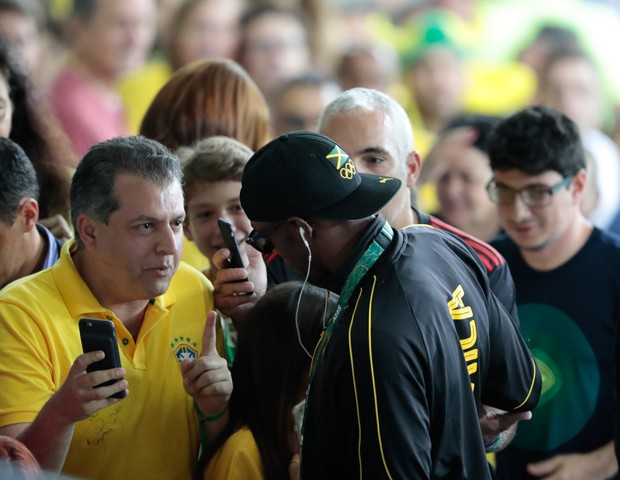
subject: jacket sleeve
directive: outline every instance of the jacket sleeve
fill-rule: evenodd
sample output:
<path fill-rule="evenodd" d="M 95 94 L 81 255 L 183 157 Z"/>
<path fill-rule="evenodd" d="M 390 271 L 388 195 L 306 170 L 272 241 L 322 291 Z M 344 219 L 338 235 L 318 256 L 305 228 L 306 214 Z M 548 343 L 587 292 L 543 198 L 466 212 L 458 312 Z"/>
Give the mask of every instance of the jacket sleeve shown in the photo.
<path fill-rule="evenodd" d="M 482 394 L 482 403 L 507 411 L 527 411 L 532 409 L 537 405 L 540 395 L 542 384 L 541 374 L 534 358 L 519 331 L 517 322 L 511 316 L 492 292 L 488 298 L 490 353 L 488 370 Z"/>
<path fill-rule="evenodd" d="M 492 291 L 508 313 L 517 327 L 519 326 L 518 314 L 516 304 L 516 291 L 513 279 L 508 265 L 505 261 L 493 270 L 488 272 L 489 283 Z"/>

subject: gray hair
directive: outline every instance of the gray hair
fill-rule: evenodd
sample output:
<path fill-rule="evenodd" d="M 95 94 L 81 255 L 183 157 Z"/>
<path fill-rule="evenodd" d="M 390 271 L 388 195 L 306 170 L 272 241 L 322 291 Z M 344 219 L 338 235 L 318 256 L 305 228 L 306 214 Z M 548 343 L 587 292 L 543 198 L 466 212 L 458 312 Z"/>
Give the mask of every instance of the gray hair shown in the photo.
<path fill-rule="evenodd" d="M 115 138 L 93 145 L 81 161 L 73 177 L 70 191 L 71 217 L 78 243 L 81 244 L 77 227 L 77 219 L 80 214 L 84 214 L 99 221 L 107 224 L 112 213 L 120 208 L 120 202 L 115 192 L 116 178 L 122 174 L 131 174 L 153 184 L 164 185 L 177 181 L 182 185 L 183 176 L 179 160 L 169 149 L 158 142 L 141 136 L 128 136 Z"/>
<path fill-rule="evenodd" d="M 341 93 L 324 109 L 318 121 L 319 131 L 322 131 L 323 125 L 327 120 L 340 115 L 356 111 L 370 112 L 381 111 L 391 124 L 387 130 L 396 149 L 403 168 L 406 168 L 407 157 L 414 149 L 413 127 L 403 107 L 392 97 L 377 90 L 365 88 L 352 88 Z"/>

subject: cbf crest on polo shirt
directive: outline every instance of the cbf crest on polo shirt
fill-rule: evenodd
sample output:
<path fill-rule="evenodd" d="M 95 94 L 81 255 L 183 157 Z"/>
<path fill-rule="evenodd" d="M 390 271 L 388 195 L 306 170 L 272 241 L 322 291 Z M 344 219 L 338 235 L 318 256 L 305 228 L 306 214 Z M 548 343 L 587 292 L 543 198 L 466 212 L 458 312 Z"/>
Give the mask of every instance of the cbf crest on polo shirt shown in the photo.
<path fill-rule="evenodd" d="M 356 168 L 353 162 L 347 153 L 342 150 L 337 144 L 334 147 L 326 157 L 330 162 L 339 172 L 340 176 L 344 179 L 348 180 L 352 180 L 354 176 L 357 172 Z"/>
<path fill-rule="evenodd" d="M 182 336 L 178 336 L 171 340 L 170 347 L 179 365 L 188 360 L 196 360 L 198 353 L 198 347 L 197 342 L 193 339 L 189 337 Z"/>

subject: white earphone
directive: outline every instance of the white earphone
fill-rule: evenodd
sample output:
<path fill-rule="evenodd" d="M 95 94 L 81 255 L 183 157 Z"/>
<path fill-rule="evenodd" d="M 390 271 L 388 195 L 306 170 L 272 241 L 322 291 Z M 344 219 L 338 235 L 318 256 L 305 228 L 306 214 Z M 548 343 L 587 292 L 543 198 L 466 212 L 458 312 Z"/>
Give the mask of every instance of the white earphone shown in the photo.
<path fill-rule="evenodd" d="M 299 232 L 302 240 L 307 249 L 310 249 L 309 244 L 305 236 L 305 232 L 303 228 L 304 227 L 299 227 Z"/>
<path fill-rule="evenodd" d="M 298 299 L 296 308 L 295 317 L 295 322 L 297 333 L 298 341 L 300 346 L 306 353 L 310 359 L 312 359 L 312 355 L 304 345 L 302 341 L 299 326 L 298 317 L 300 306 L 301 300 L 305 286 L 308 281 L 311 267 L 312 255 L 311 249 L 307 240 L 305 236 L 305 232 L 303 227 L 299 227 L 300 236 L 308 252 L 308 261 L 306 274 L 302 286 Z"/>

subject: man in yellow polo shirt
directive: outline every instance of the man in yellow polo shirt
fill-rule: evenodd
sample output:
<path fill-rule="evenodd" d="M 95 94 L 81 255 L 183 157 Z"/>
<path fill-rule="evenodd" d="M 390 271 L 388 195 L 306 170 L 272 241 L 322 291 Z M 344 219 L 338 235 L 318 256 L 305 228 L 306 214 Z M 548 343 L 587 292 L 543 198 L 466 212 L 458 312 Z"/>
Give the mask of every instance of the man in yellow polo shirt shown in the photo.
<path fill-rule="evenodd" d="M 147 478 L 152 479 L 190 478 L 198 452 L 200 415 L 210 430 L 217 430 L 226 421 L 225 408 L 233 385 L 224 359 L 219 357 L 215 348 L 215 314 L 208 314 L 213 307 L 212 284 L 199 272 L 181 262 L 184 214 L 181 169 L 177 158 L 158 143 L 141 137 L 121 137 L 95 145 L 79 164 L 71 186 L 72 219 L 77 239 L 64 244 L 60 258 L 53 268 L 14 282 L 0 293 L 0 433 L 19 439 L 32 451 L 44 469 L 95 479 Z M 78 322 L 83 317 L 107 319 L 115 323 L 122 367 L 87 374 L 86 367 L 102 358 L 101 352 L 82 353 Z M 127 388 L 129 394 L 121 400 L 109 396 Z M 94 388 L 105 381 L 123 378 L 115 383 Z"/>

